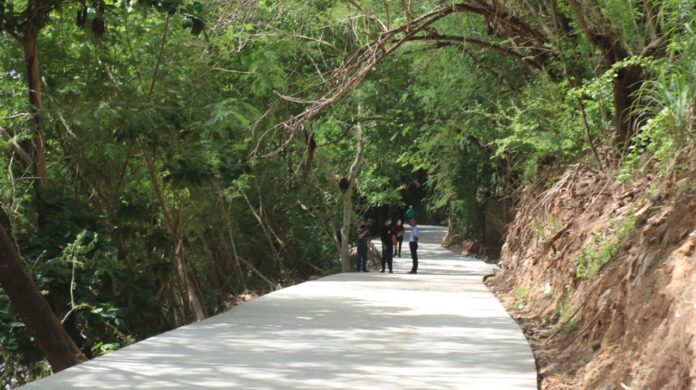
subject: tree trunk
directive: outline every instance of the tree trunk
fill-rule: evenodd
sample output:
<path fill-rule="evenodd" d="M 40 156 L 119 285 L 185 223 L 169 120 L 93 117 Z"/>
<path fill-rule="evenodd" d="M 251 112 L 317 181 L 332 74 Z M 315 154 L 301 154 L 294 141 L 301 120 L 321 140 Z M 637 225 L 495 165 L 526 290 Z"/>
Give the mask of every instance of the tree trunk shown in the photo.
<path fill-rule="evenodd" d="M 351 271 L 351 267 L 349 255 L 349 246 L 353 212 L 352 207 L 352 195 L 353 189 L 359 170 L 363 158 L 366 139 L 361 123 L 357 123 L 357 127 L 358 131 L 356 153 L 355 158 L 349 170 L 348 178 L 348 187 L 344 190 L 342 195 L 343 205 L 343 216 L 340 234 L 341 234 L 341 261 L 343 273 Z M 359 105 L 358 112 L 359 117 L 361 114 L 361 108 Z"/>
<path fill-rule="evenodd" d="M 37 345 L 49 362 L 55 373 L 87 360 L 67 333 L 45 299 L 41 294 L 16 251 L 4 227 L 0 225 L 0 284 L 36 341 Z"/>
<path fill-rule="evenodd" d="M 146 163 L 155 195 L 159 203 L 161 208 L 164 225 L 167 231 L 176 241 L 175 258 L 175 265 L 179 282 L 184 290 L 187 298 L 189 308 L 197 321 L 206 318 L 206 313 L 201 293 L 195 278 L 188 265 L 182 233 L 183 228 L 182 224 L 183 218 L 181 214 L 183 206 L 180 202 L 170 211 L 164 197 L 155 166 L 154 162 L 149 156 L 147 151 L 143 151 L 143 156 Z"/>
<path fill-rule="evenodd" d="M 27 81 L 29 102 L 32 115 L 31 123 L 34 133 L 31 143 L 32 147 L 33 166 L 33 170 L 36 180 L 36 192 L 37 196 L 36 200 L 39 226 L 43 225 L 45 221 L 43 202 L 43 192 L 48 187 L 47 168 L 46 170 L 45 132 L 40 118 L 42 106 L 41 87 L 41 74 L 39 65 L 38 50 L 38 33 L 30 29 L 28 29 L 21 41 L 27 70 Z"/>
<path fill-rule="evenodd" d="M 635 132 L 637 116 L 633 111 L 636 95 L 642 83 L 642 68 L 639 66 L 630 66 L 619 70 L 613 81 L 614 108 L 615 110 L 614 119 L 616 130 L 616 145 L 624 151 L 630 143 L 630 141 Z"/>
<path fill-rule="evenodd" d="M 188 264 L 184 245 L 182 237 L 177 240 L 176 261 L 176 267 L 179 277 L 187 296 L 188 303 L 196 321 L 200 321 L 206 318 L 206 312 L 201 293 L 200 288 Z"/>
<path fill-rule="evenodd" d="M 625 151 L 634 133 L 637 117 L 633 111 L 633 107 L 635 100 L 635 95 L 642 83 L 642 68 L 636 65 L 621 68 L 612 83 L 614 105 L 615 145 Z M 629 57 L 629 52 L 626 48 L 625 43 L 606 26 L 592 26 L 586 16 L 587 12 L 577 0 L 569 0 L 569 5 L 580 28 L 590 43 L 602 52 L 602 60 L 607 68 Z"/>
<path fill-rule="evenodd" d="M 340 252 L 341 256 L 342 272 L 348 272 L 352 270 L 349 255 L 350 234 L 352 223 L 352 188 L 345 191 L 342 195 L 343 215 L 342 224 L 340 232 L 341 240 L 340 244 L 341 248 Z"/>
<path fill-rule="evenodd" d="M 447 231 L 446 235 L 443 240 L 444 243 L 450 244 L 450 240 L 452 239 L 453 233 L 453 212 L 452 207 L 450 204 L 448 208 L 447 227 Z"/>

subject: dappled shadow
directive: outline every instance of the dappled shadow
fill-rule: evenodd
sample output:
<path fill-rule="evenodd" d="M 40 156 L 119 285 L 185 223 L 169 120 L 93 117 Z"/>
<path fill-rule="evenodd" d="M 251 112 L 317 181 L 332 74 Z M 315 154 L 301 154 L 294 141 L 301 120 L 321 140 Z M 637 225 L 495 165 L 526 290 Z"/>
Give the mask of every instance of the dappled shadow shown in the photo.
<path fill-rule="evenodd" d="M 54 390 L 65 388 L 153 389 L 226 388 L 281 389 L 516 389 L 536 389 L 536 375 L 530 350 L 518 327 L 481 283 L 476 270 L 461 268 L 454 255 L 428 249 L 428 257 L 439 253 L 452 259 L 431 259 L 443 263 L 422 264 L 427 275 L 379 274 L 341 274 L 278 291 L 201 322 L 160 335 L 30 385 Z M 458 264 L 450 274 L 446 274 L 450 262 Z"/>

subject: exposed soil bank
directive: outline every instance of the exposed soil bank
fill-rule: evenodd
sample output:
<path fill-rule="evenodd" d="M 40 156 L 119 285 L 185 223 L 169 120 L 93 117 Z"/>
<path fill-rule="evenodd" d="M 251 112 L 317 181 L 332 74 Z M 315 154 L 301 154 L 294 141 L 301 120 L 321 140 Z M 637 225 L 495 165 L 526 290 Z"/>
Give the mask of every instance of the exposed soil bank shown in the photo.
<path fill-rule="evenodd" d="M 696 179 L 695 154 L 685 152 L 662 174 L 648 170 L 619 185 L 616 173 L 597 172 L 580 164 L 570 168 L 547 191 L 529 187 L 523 192 L 516 217 L 509 229 L 502 252 L 499 271 L 486 282 L 517 320 L 522 322 L 536 355 L 541 389 L 693 389 L 696 385 Z"/>

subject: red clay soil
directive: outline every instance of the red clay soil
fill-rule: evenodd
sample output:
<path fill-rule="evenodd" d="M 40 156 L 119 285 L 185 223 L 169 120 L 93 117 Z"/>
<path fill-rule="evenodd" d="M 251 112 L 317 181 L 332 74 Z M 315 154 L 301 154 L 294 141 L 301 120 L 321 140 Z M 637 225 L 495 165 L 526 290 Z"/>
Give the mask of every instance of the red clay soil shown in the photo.
<path fill-rule="evenodd" d="M 696 161 L 694 153 L 684 153 L 662 174 L 647 170 L 623 184 L 618 184 L 615 175 L 576 165 L 565 172 L 550 189 L 543 191 L 528 188 L 523 192 L 515 220 L 509 228 L 498 272 L 486 282 L 506 306 L 513 317 L 522 323 L 536 356 L 540 389 L 696 389 L 696 235 Z"/>

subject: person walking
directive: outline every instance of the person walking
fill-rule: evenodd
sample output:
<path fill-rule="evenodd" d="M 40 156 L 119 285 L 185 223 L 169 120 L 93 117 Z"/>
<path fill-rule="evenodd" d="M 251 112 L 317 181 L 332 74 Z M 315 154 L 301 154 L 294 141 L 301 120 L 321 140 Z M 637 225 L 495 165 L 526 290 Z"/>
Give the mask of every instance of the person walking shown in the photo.
<path fill-rule="evenodd" d="M 382 253 L 381 272 L 384 273 L 387 265 L 388 265 L 389 273 L 392 273 L 393 253 L 393 233 L 391 223 L 391 218 L 387 218 L 384 222 L 380 236 L 382 243 Z"/>
<path fill-rule="evenodd" d="M 393 230 L 396 237 L 396 242 L 394 246 L 394 256 L 401 257 L 401 250 L 404 237 L 405 230 L 401 219 L 398 218 Z"/>
<path fill-rule="evenodd" d="M 411 229 L 409 233 L 409 247 L 411 252 L 412 262 L 413 262 L 412 269 L 408 274 L 416 274 L 418 269 L 418 256 L 417 252 L 418 248 L 419 230 L 415 218 L 411 218 L 409 222 Z"/>
<path fill-rule="evenodd" d="M 358 226 L 356 230 L 357 238 L 357 272 L 368 272 L 367 267 L 368 244 L 370 233 L 369 229 L 367 229 L 365 224 L 365 220 L 361 218 L 359 222 Z"/>

